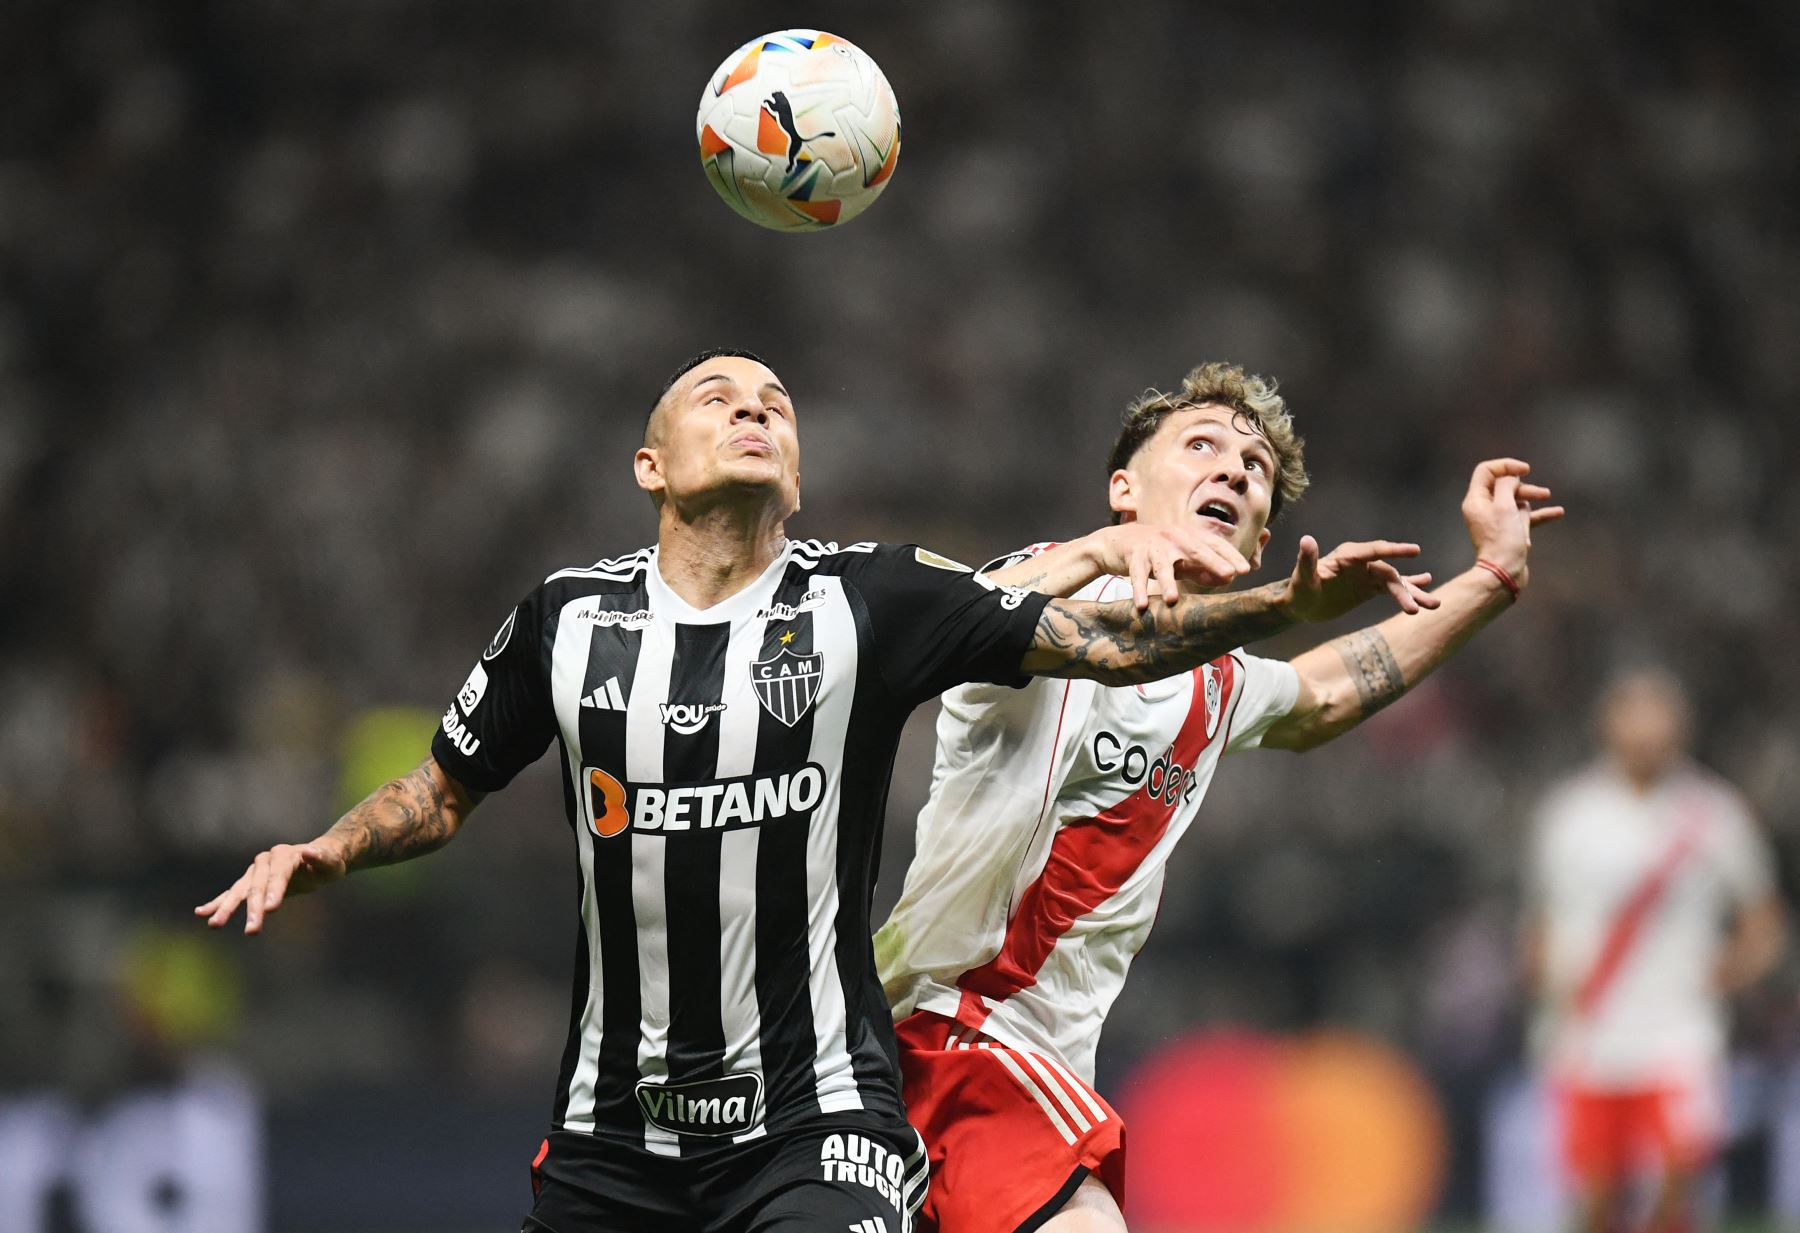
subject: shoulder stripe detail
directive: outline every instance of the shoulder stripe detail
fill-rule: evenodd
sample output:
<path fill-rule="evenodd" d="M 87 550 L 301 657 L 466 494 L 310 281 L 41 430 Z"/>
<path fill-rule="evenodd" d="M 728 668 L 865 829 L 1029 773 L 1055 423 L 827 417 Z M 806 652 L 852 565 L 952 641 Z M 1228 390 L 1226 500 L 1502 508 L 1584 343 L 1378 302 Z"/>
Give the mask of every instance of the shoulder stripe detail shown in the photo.
<path fill-rule="evenodd" d="M 647 570 L 652 556 L 652 549 L 646 548 L 625 556 L 601 560 L 589 567 L 572 567 L 558 570 L 546 577 L 545 582 L 567 577 L 589 577 L 617 581 L 628 581 Z"/>
<path fill-rule="evenodd" d="M 1045 541 L 1027 545 L 994 558 L 974 571 L 979 575 L 990 574 L 1022 563 L 1061 545 L 1054 541 Z"/>
<path fill-rule="evenodd" d="M 803 570 L 812 570 L 824 563 L 825 558 L 850 553 L 871 554 L 880 546 L 871 540 L 840 547 L 835 541 L 827 542 L 811 541 L 792 541 L 790 545 L 792 565 Z"/>
<path fill-rule="evenodd" d="M 864 541 L 841 546 L 835 541 L 804 540 L 791 542 L 792 549 L 796 555 L 833 555 L 841 553 L 872 553 L 879 545 L 874 541 Z"/>

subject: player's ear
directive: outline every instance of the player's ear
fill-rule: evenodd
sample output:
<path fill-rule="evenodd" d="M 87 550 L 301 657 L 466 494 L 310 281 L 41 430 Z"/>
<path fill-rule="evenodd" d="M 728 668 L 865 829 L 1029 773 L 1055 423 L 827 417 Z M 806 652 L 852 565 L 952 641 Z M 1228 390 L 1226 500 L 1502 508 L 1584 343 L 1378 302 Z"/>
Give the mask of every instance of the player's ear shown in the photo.
<path fill-rule="evenodd" d="M 1255 549 L 1249 556 L 1248 562 L 1252 570 L 1259 568 L 1262 555 L 1267 544 L 1272 537 L 1272 532 L 1265 527 L 1260 533 Z"/>
<path fill-rule="evenodd" d="M 648 445 L 638 448 L 634 456 L 634 473 L 637 485 L 655 498 L 660 498 L 667 484 L 661 470 L 659 450 Z"/>
<path fill-rule="evenodd" d="M 1122 468 L 1113 472 L 1109 480 L 1109 506 L 1113 512 L 1137 514 L 1137 496 L 1130 471 Z"/>

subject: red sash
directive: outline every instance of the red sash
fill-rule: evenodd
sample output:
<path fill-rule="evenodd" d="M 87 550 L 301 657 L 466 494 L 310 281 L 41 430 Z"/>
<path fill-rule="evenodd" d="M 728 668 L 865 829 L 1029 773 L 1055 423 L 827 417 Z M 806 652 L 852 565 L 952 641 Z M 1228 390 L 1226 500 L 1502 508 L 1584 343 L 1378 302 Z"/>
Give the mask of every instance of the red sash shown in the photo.
<path fill-rule="evenodd" d="M 1597 956 L 1575 993 L 1574 1004 L 1578 1014 L 1589 1017 L 1614 984 L 1627 959 L 1641 936 L 1644 924 L 1664 899 L 1675 875 L 1697 847 L 1709 814 L 1696 801 L 1688 804 L 1680 828 L 1661 858 L 1646 874 L 1616 912 Z"/>

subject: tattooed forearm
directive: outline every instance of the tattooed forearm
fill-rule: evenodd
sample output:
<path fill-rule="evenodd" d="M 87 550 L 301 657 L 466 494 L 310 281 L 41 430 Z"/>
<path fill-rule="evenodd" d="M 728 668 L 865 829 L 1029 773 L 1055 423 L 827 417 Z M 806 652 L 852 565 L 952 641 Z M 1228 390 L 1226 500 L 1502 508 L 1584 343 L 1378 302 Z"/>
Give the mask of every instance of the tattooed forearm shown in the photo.
<path fill-rule="evenodd" d="M 1342 661 L 1357 691 L 1360 709 L 1358 718 L 1365 719 L 1389 705 L 1406 691 L 1407 686 L 1389 643 L 1378 629 L 1366 629 L 1337 640 L 1332 644 Z"/>
<path fill-rule="evenodd" d="M 1032 650 L 1026 655 L 1024 670 L 1044 675 L 1095 679 L 1107 684 L 1128 684 L 1158 679 L 1190 670 L 1245 643 L 1268 637 L 1295 622 L 1285 603 L 1286 582 L 1224 595 L 1186 596 L 1172 606 L 1157 602 L 1141 614 L 1130 600 L 1103 603 L 1052 601 L 1041 616 Z"/>
<path fill-rule="evenodd" d="M 343 843 L 348 865 L 351 870 L 395 863 L 433 851 L 450 840 L 466 810 L 463 802 L 449 798 L 428 762 L 410 773 L 382 785 L 340 819 L 325 836 Z"/>

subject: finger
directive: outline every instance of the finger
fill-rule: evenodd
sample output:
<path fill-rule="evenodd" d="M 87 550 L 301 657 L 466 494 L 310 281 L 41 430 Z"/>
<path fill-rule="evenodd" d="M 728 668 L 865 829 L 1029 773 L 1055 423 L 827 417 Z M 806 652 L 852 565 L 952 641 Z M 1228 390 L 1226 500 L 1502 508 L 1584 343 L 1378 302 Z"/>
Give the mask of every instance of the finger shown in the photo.
<path fill-rule="evenodd" d="M 1249 571 L 1249 565 L 1239 553 L 1228 545 L 1221 545 L 1208 549 L 1205 559 L 1205 579 L 1218 587 L 1228 585 Z"/>
<path fill-rule="evenodd" d="M 1520 483 L 1518 491 L 1518 496 L 1521 500 L 1534 502 L 1548 500 L 1552 494 L 1548 487 L 1536 484 Z"/>
<path fill-rule="evenodd" d="M 207 921 L 209 927 L 218 928 L 227 923 L 243 900 L 248 873 L 213 902 L 218 905 Z"/>
<path fill-rule="evenodd" d="M 1383 558 L 1396 557 L 1406 558 L 1420 556 L 1422 550 L 1418 544 L 1392 541 L 1380 540 L 1376 541 L 1355 542 L 1339 545 L 1331 554 L 1333 559 L 1345 562 L 1364 563 Z"/>
<path fill-rule="evenodd" d="M 206 909 L 208 913 L 207 925 L 212 928 L 217 928 L 227 920 L 235 909 L 236 901 L 232 896 L 232 892 L 226 891 L 208 904 L 196 909 L 197 913 Z"/>
<path fill-rule="evenodd" d="M 1529 525 L 1534 526 L 1562 519 L 1566 513 L 1563 506 L 1548 506 L 1530 510 Z"/>
<path fill-rule="evenodd" d="M 245 902 L 245 934 L 253 934 L 260 931 L 262 922 L 264 901 L 269 877 L 270 853 L 265 852 L 258 855 L 253 865 Z"/>
<path fill-rule="evenodd" d="M 1496 481 L 1505 476 L 1522 477 L 1530 472 L 1531 468 L 1529 464 L 1516 458 L 1500 458 L 1487 460 L 1478 465 L 1476 469 L 1476 476 L 1487 476 Z"/>
<path fill-rule="evenodd" d="M 1167 602 L 1165 595 L 1165 571 L 1164 554 L 1155 546 L 1151 546 L 1143 553 L 1145 587 L 1146 591 L 1146 608 L 1150 598 L 1163 598 Z"/>
<path fill-rule="evenodd" d="M 1318 544 L 1315 538 L 1309 535 L 1304 535 L 1299 543 L 1295 571 L 1295 579 L 1301 586 L 1316 586 L 1317 577 L 1320 558 Z"/>
<path fill-rule="evenodd" d="M 1508 507 L 1516 505 L 1519 499 L 1518 493 L 1520 482 L 1517 476 L 1509 475 L 1503 475 L 1496 480 L 1492 492 L 1493 500 L 1498 504 Z"/>
<path fill-rule="evenodd" d="M 1181 596 L 1176 575 L 1176 559 L 1174 553 L 1166 548 L 1159 548 L 1154 555 L 1154 577 L 1160 587 L 1164 604 L 1174 605 Z"/>
<path fill-rule="evenodd" d="M 302 862 L 297 849 L 289 849 L 282 858 L 273 862 L 264 898 L 264 914 L 276 912 L 283 902 L 294 874 Z"/>
<path fill-rule="evenodd" d="M 1131 583 L 1134 606 L 1140 613 L 1149 607 L 1149 593 L 1148 586 L 1149 564 L 1147 555 L 1139 548 L 1133 551 L 1129 560 L 1129 575 Z"/>
<path fill-rule="evenodd" d="M 1173 545 L 1180 561 L 1184 561 L 1209 573 L 1221 575 L 1219 581 L 1228 581 L 1248 569 L 1248 563 L 1234 545 L 1209 533 L 1197 532 L 1182 537 Z"/>
<path fill-rule="evenodd" d="M 1415 614 L 1419 609 L 1403 578 L 1393 566 L 1381 561 L 1376 561 L 1368 564 L 1366 568 L 1369 576 L 1379 582 L 1388 592 L 1404 613 Z"/>
<path fill-rule="evenodd" d="M 1173 550 L 1176 554 L 1175 566 L 1178 572 L 1209 585 L 1225 585 L 1249 570 L 1249 564 L 1235 546 L 1209 533 L 1183 529 L 1173 536 Z"/>
<path fill-rule="evenodd" d="M 1247 557 L 1233 545 L 1226 543 L 1214 543 L 1213 548 L 1216 555 L 1224 564 L 1227 575 L 1225 581 L 1230 581 L 1251 572 L 1252 567 Z"/>
<path fill-rule="evenodd" d="M 1428 572 L 1404 576 L 1395 571 L 1388 590 L 1407 614 L 1415 614 L 1422 609 L 1435 609 L 1441 605 L 1441 600 L 1423 589 L 1432 577 Z"/>

